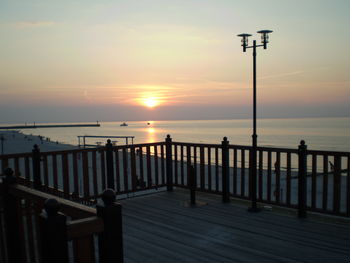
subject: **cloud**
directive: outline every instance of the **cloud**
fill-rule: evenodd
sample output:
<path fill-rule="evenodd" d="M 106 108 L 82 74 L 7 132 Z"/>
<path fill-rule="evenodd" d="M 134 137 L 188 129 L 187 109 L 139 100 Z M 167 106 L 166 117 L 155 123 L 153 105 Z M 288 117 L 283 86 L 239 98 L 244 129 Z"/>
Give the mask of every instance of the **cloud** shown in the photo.
<path fill-rule="evenodd" d="M 305 71 L 301 71 L 302 70 L 298 71 L 290 72 L 278 74 L 273 75 L 265 76 L 259 78 L 257 78 L 261 80 L 265 79 L 280 78 L 288 76 L 292 76 L 299 75 L 305 73 Z"/>
<path fill-rule="evenodd" d="M 55 21 L 22 21 L 20 22 L 16 22 L 15 25 L 16 27 L 21 28 L 25 28 L 42 27 L 47 27 L 52 26 L 58 23 L 54 22 Z"/>

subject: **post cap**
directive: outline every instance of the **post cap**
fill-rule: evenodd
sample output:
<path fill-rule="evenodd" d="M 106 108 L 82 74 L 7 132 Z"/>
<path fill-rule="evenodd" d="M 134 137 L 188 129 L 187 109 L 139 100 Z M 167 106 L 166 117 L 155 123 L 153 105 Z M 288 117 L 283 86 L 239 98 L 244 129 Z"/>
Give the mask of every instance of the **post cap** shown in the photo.
<path fill-rule="evenodd" d="M 37 151 L 40 150 L 39 146 L 36 144 L 33 145 L 33 150 Z"/>
<path fill-rule="evenodd" d="M 44 204 L 44 208 L 48 216 L 53 216 L 57 215 L 57 214 L 60 209 L 60 205 L 58 201 L 56 199 L 50 198 L 51 199 L 47 199 Z"/>
<path fill-rule="evenodd" d="M 100 195 L 106 207 L 107 206 L 113 204 L 115 202 L 116 196 L 115 191 L 113 189 L 107 188 L 109 189 L 104 190 L 104 192 Z"/>
<path fill-rule="evenodd" d="M 304 146 L 305 145 L 305 141 L 303 140 L 301 140 L 300 143 L 300 145 Z"/>

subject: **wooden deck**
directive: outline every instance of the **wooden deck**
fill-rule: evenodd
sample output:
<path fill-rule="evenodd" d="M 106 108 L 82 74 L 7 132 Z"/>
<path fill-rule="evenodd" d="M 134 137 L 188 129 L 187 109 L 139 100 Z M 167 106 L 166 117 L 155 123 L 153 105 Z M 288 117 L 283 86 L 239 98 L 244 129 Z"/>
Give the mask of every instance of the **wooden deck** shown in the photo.
<path fill-rule="evenodd" d="M 221 197 L 207 194 L 198 194 L 197 200 L 207 202 L 208 205 L 196 207 L 189 207 L 184 203 L 189 200 L 189 192 L 182 190 L 177 190 L 171 193 L 163 192 L 119 201 L 123 204 L 124 244 L 125 262 L 266 262 L 350 262 L 350 223 L 343 222 L 335 224 L 332 220 L 321 220 L 313 218 L 299 219 L 294 215 L 265 211 L 258 213 L 249 213 L 244 204 L 233 201 L 229 204 L 221 204 Z"/>

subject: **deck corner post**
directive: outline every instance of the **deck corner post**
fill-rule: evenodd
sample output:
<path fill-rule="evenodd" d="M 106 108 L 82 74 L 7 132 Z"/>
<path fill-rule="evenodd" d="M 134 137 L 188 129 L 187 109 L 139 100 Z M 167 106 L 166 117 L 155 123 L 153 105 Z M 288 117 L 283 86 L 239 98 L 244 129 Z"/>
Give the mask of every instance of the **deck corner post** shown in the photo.
<path fill-rule="evenodd" d="M 104 230 L 99 236 L 99 259 L 101 263 L 114 262 L 119 263 L 123 263 L 124 256 L 123 255 L 123 239 L 122 216 L 122 205 L 115 202 L 115 191 L 111 189 L 107 189 L 101 194 L 103 203 L 96 206 L 97 212 L 97 216 L 103 220 L 104 224 Z"/>
<path fill-rule="evenodd" d="M 22 248 L 21 250 L 22 243 L 18 242 L 22 240 L 20 236 L 19 229 L 19 224 L 20 224 L 18 212 L 18 208 L 20 200 L 14 196 L 9 193 L 9 186 L 16 184 L 16 179 L 13 175 L 14 173 L 11 168 L 6 168 L 3 173 L 4 177 L 3 182 L 2 192 L 4 217 L 5 228 L 5 235 L 7 247 L 7 252 L 8 262 L 18 263 L 22 262 Z"/>
<path fill-rule="evenodd" d="M 41 163 L 40 165 L 41 159 L 41 155 L 39 146 L 36 143 L 33 147 L 32 154 L 32 161 L 33 179 L 33 183 L 34 189 L 39 190 L 41 190 L 42 185 L 41 178 Z"/>
<path fill-rule="evenodd" d="M 115 189 L 114 188 L 114 171 L 113 166 L 114 168 L 113 161 L 113 146 L 110 139 L 108 139 L 106 145 L 106 159 L 107 177 L 107 188 Z"/>
<path fill-rule="evenodd" d="M 167 187 L 167 191 L 173 191 L 173 173 L 172 150 L 172 139 L 169 134 L 168 134 L 165 140 L 166 146 L 166 169 Z"/>
<path fill-rule="evenodd" d="M 301 140 L 298 149 L 298 202 L 298 217 L 301 218 L 306 218 L 307 216 L 306 209 L 307 187 L 306 177 L 307 175 L 307 145 L 306 145 L 304 140 Z"/>
<path fill-rule="evenodd" d="M 227 137 L 224 137 L 222 143 L 222 200 L 225 204 L 226 203 L 230 202 L 230 198 L 229 185 L 230 185 L 229 180 L 229 142 L 227 139 Z"/>
<path fill-rule="evenodd" d="M 59 213 L 60 205 L 57 200 L 52 198 L 45 201 L 43 212 L 40 214 L 39 221 L 41 247 L 42 251 L 41 252 L 42 262 L 63 263 L 68 263 L 68 252 L 67 223 L 67 218 L 63 213 Z"/>

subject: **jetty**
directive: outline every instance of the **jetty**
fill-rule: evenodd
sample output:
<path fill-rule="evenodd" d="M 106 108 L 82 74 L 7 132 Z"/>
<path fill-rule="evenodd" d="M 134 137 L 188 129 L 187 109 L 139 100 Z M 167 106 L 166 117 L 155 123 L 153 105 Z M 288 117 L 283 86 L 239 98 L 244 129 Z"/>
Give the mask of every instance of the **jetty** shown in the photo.
<path fill-rule="evenodd" d="M 30 125 L 20 125 L 6 126 L 2 126 L 1 125 L 0 130 L 21 129 L 27 129 L 46 128 L 59 128 L 78 127 L 100 127 L 100 125 L 98 122 L 94 124 L 57 124 L 49 125 L 51 124 L 36 125 L 38 124 Z"/>

